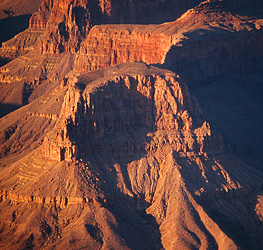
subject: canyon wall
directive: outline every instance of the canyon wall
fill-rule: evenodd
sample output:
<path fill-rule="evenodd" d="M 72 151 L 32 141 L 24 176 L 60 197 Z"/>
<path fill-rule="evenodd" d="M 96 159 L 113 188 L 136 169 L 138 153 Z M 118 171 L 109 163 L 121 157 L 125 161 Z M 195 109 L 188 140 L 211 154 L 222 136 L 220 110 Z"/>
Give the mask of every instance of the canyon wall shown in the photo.
<path fill-rule="evenodd" d="M 75 53 L 78 49 L 81 39 L 85 38 L 89 30 L 90 24 L 90 12 L 88 8 L 88 0 L 83 0 L 81 1 L 46 1 L 44 6 L 48 6 L 32 17 L 30 23 L 31 27 L 45 27 L 45 32 L 43 36 L 40 41 L 41 53 L 46 54 L 44 53 L 57 54 L 63 52 L 68 52 Z M 47 22 L 45 17 L 47 12 L 49 15 Z"/>
<path fill-rule="evenodd" d="M 22 52 L 37 50 L 42 54 L 56 55 L 63 52 L 76 54 L 74 70 L 81 73 L 95 70 L 126 62 L 140 61 L 150 64 L 163 64 L 167 68 L 179 74 L 188 84 L 197 81 L 205 81 L 206 79 L 224 77 L 230 73 L 245 74 L 261 71 L 260 61 L 263 53 L 261 48 L 263 20 L 247 19 L 238 17 L 229 6 L 228 1 L 213 2 L 207 1 L 188 11 L 174 22 L 157 25 L 93 25 L 92 16 L 93 10 L 98 9 L 106 15 L 111 16 L 112 8 L 111 2 L 65 1 L 61 2 L 57 1 L 46 0 L 36 14 L 32 16 L 29 29 L 4 44 L 1 50 L 1 54 L 12 57 L 16 57 Z"/>
<path fill-rule="evenodd" d="M 257 73 L 262 72 L 262 65 L 261 63 L 263 55 L 263 50 L 261 45 L 263 41 L 263 31 L 260 27 L 249 32 L 245 31 L 242 31 L 235 34 L 228 32 L 218 35 L 208 36 L 211 34 L 207 34 L 207 39 L 183 41 L 181 45 L 172 46 L 165 59 L 164 66 L 179 74 L 187 83 L 188 85 L 192 86 L 198 84 L 204 84 L 209 80 L 216 80 L 231 74 L 242 75 Z"/>
<path fill-rule="evenodd" d="M 30 20 L 30 28 L 45 29 L 44 35 L 40 40 L 40 47 L 42 53 L 56 54 L 66 52 L 76 53 L 79 49 L 81 41 L 86 38 L 90 29 L 94 24 L 113 23 L 161 23 L 165 21 L 170 21 L 175 19 L 189 8 L 200 2 L 196 0 L 186 4 L 184 1 L 176 0 L 171 2 L 154 0 L 156 1 L 116 1 L 106 0 L 95 1 L 79 0 L 71 1 L 45 0 L 38 12 L 33 15 Z"/>
<path fill-rule="evenodd" d="M 186 86 L 172 72 L 167 72 L 160 75 L 153 74 L 133 75 L 133 74 L 109 76 L 89 83 L 86 87 L 85 80 L 68 79 L 68 90 L 65 96 L 61 111 L 60 122 L 54 134 L 47 137 L 44 145 L 45 155 L 57 160 L 69 160 L 73 158 L 96 153 L 103 153 L 120 154 L 138 152 L 142 152 L 146 150 L 153 151 L 166 141 L 165 131 L 171 131 L 171 137 L 169 142 L 176 151 L 188 152 L 193 151 L 198 152 L 220 150 L 221 146 L 221 140 L 211 134 L 210 126 L 203 120 L 201 111 L 195 99 L 190 95 Z M 149 137 L 145 145 L 146 134 L 160 130 L 160 135 L 153 139 Z M 130 68 L 134 67 L 147 67 L 143 64 L 130 64 Z M 107 72 L 121 70 L 117 67 L 113 67 Z"/>
<path fill-rule="evenodd" d="M 160 64 L 164 62 L 165 56 L 171 46 L 173 38 L 161 33 L 153 33 L 145 26 L 130 26 L 99 25 L 101 26 L 96 26 L 91 29 L 88 36 L 85 41 L 81 43 L 80 50 L 76 57 L 74 70 L 78 72 L 85 72 L 107 67 L 117 64 L 126 62 L 141 61 L 150 64 Z"/>
<path fill-rule="evenodd" d="M 44 30 L 42 29 L 34 29 L 30 28 L 25 31 L 21 33 L 20 33 L 13 38 L 7 41 L 2 43 L 2 46 L 0 52 L 0 57 L 12 59 L 16 58 L 20 55 L 30 51 L 34 51 L 38 50 L 38 45 L 39 37 L 43 35 Z"/>
<path fill-rule="evenodd" d="M 105 25 L 103 26 L 96 26 L 92 28 L 86 40 L 82 43 L 79 51 L 76 56 L 74 70 L 78 72 L 83 72 L 90 71 L 111 66 L 119 63 L 137 61 L 141 61 L 150 64 L 164 64 L 164 67 L 169 69 L 177 73 L 189 84 L 193 84 L 211 79 L 218 79 L 234 73 L 243 75 L 252 73 L 261 72 L 262 68 L 261 61 L 263 54 L 261 43 L 263 39 L 263 33 L 260 26 L 252 31 L 241 31 L 234 34 L 231 32 L 224 32 L 218 35 L 213 34 L 211 31 L 203 31 L 206 35 L 200 39 L 188 39 L 178 42 L 179 38 L 175 35 L 169 36 L 163 33 L 152 32 L 144 31 L 143 27 L 130 26 L 132 27 L 115 27 L 111 25 Z M 195 35 L 198 30 L 189 34 L 189 38 Z"/>

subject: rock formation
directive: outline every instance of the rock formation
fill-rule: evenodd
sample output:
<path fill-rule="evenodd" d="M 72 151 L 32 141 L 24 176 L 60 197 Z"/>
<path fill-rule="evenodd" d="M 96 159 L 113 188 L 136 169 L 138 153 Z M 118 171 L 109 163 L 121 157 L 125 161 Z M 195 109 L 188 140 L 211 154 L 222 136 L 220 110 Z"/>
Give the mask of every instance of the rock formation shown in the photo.
<path fill-rule="evenodd" d="M 170 3 L 167 1 L 162 2 L 158 1 L 149 1 L 145 3 L 144 1 L 133 2 L 128 0 L 119 2 L 105 1 L 104 0 L 96 1 L 79 0 L 77 1 L 56 1 L 45 0 L 38 12 L 31 17 L 30 22 L 30 28 L 37 28 L 46 29 L 43 37 L 40 43 L 41 53 L 57 54 L 63 52 L 67 52 L 76 53 L 79 48 L 81 40 L 85 39 L 92 25 L 111 22 L 109 23 L 148 23 L 154 20 L 158 23 L 165 21 L 174 19 L 185 10 L 190 7 L 199 2 L 200 1 L 192 1 L 186 4 L 182 4 L 180 0 L 175 0 Z M 157 15 L 152 15 L 151 10 L 154 11 L 158 9 Z M 172 10 L 176 11 L 174 14 Z"/>
<path fill-rule="evenodd" d="M 171 72 L 163 73 L 159 73 L 160 69 L 148 68 L 144 65 L 145 69 L 142 75 L 138 75 L 144 66 L 134 63 L 133 64 L 121 65 L 110 69 L 105 73 L 109 79 L 99 78 L 92 82 L 86 82 L 85 77 L 81 75 L 80 80 L 69 79 L 68 82 L 69 87 L 65 96 L 61 111 L 62 120 L 55 137 L 44 142 L 45 148 L 45 155 L 50 157 L 55 160 L 72 160 L 73 158 L 93 154 L 123 154 L 128 153 L 141 152 L 145 150 L 143 145 L 129 134 L 129 131 L 135 127 L 139 130 L 178 131 L 182 131 L 182 134 L 175 132 L 170 140 L 176 151 L 189 152 L 203 152 L 203 150 L 220 150 L 220 140 L 214 141 L 210 139 L 211 133 L 209 125 L 202 120 L 202 114 L 196 102 L 190 95 L 186 86 L 178 83 L 178 79 Z M 157 140 L 149 143 L 146 147 L 153 151 L 158 147 L 159 141 Z M 81 137 L 82 142 L 78 145 L 72 145 L 71 141 L 79 141 Z M 118 138 L 119 142 L 117 148 L 115 140 L 111 142 L 111 138 Z M 153 74 L 148 76 L 149 72 Z"/>
<path fill-rule="evenodd" d="M 102 25 L 93 27 L 90 32 L 85 41 L 81 43 L 81 46 L 76 58 L 75 67 L 76 71 L 83 72 L 106 67 L 119 63 L 137 61 L 141 61 L 151 64 L 164 64 L 166 68 L 171 69 L 179 73 L 189 83 L 206 78 L 218 78 L 219 74 L 227 75 L 234 71 L 239 74 L 247 74 L 253 71 L 260 72 L 260 62 L 262 51 L 261 45 L 263 23 L 261 19 L 257 19 L 241 17 L 232 14 L 232 8 L 223 1 L 207 1 L 188 11 L 174 22 L 154 26 L 118 25 Z M 239 53 L 242 58 L 237 57 Z M 233 61 L 233 57 L 238 59 Z"/>
<path fill-rule="evenodd" d="M 180 77 L 190 85 L 194 82 L 198 82 L 225 77 L 232 73 L 244 75 L 261 71 L 261 61 L 262 51 L 261 47 L 262 33 L 262 19 L 244 17 L 233 14 L 233 8 L 225 1 L 207 1 L 188 11 L 176 21 L 159 25 L 98 25 L 91 27 L 92 20 L 90 16 L 89 5 L 83 2 L 70 3 L 66 1 L 62 4 L 46 1 L 42 6 L 37 14 L 32 16 L 29 30 L 4 43 L 1 49 L 1 56 L 12 58 L 26 54 L 27 67 L 15 67 L 20 69 L 14 71 L 14 65 L 21 64 L 21 57 L 2 69 L 0 78 L 2 82 L 19 82 L 22 75 L 38 75 L 31 78 L 31 82 L 36 79 L 45 79 L 50 70 L 54 72 L 51 80 L 58 77 L 56 75 L 60 69 L 56 70 L 54 66 L 46 67 L 40 64 L 46 61 L 51 63 L 66 57 L 66 54 L 76 54 L 75 62 L 70 62 L 76 72 L 85 72 L 107 67 L 124 62 L 142 61 L 148 64 L 162 64 L 167 68 L 179 73 Z M 83 15 L 87 16 L 85 23 L 75 18 L 79 15 L 75 12 L 78 8 L 83 10 Z M 27 53 L 40 50 L 42 62 L 36 62 L 35 53 Z M 6 97 L 4 93 L 1 99 L 7 99 L 11 103 L 18 103 L 10 97 Z M 7 93 L 13 92 L 7 88 Z M 238 59 L 232 61 L 233 57 Z"/>
<path fill-rule="evenodd" d="M 0 180 L 1 200 L 0 204 L 4 209 L 9 203 L 18 208 L 11 216 L 12 225 L 5 219 L 2 224 L 5 235 L 15 229 L 25 208 L 37 215 L 40 207 L 52 209 L 51 214 L 56 213 L 60 221 L 49 220 L 49 213 L 42 214 L 36 225 L 31 223 L 36 220 L 30 217 L 26 223 L 33 236 L 29 239 L 21 235 L 16 247 L 21 248 L 25 244 L 30 247 L 51 246 L 69 248 L 73 246 L 70 239 L 78 240 L 77 247 L 86 245 L 90 248 L 97 244 L 101 246 L 112 245 L 116 247 L 136 249 L 144 249 L 148 243 L 152 249 L 173 249 L 177 247 L 181 249 L 190 247 L 205 248 L 209 245 L 217 246 L 221 249 L 235 249 L 243 244 L 258 245 L 258 240 L 251 242 L 234 241 L 213 220 L 214 207 L 210 207 L 208 199 L 218 204 L 231 202 L 235 198 L 240 203 L 249 195 L 254 200 L 259 189 L 258 185 L 251 186 L 252 182 L 260 183 L 262 173 L 258 170 L 224 154 L 220 137 L 213 135 L 209 125 L 204 119 L 196 100 L 191 96 L 185 84 L 172 72 L 139 63 L 128 63 L 80 75 L 72 72 L 49 94 L 35 100 L 24 108 L 1 119 L 4 134 L 1 138 L 5 149 L 2 159 L 2 176 Z M 39 124 L 38 131 L 46 131 L 38 135 L 33 131 L 28 131 L 24 138 L 16 139 L 31 123 Z M 138 229 L 130 229 L 133 233 L 125 233 L 130 226 L 137 228 L 137 223 L 151 243 L 140 237 L 136 244 L 132 242 L 138 237 Z M 103 219 L 95 219 L 89 210 L 95 211 L 95 217 L 103 211 L 115 221 L 113 225 Z M 75 231 L 71 226 L 76 223 L 85 237 L 81 239 L 74 236 L 67 236 Z M 254 208 L 242 206 L 241 210 L 250 216 Z M 121 239 L 109 240 L 109 235 L 115 234 L 119 230 Z M 242 215 L 233 222 L 237 227 L 241 227 Z M 250 230 L 254 230 L 259 227 L 252 223 L 244 225 Z M 27 143 L 32 134 L 36 134 L 31 145 Z M 78 215 L 74 212 L 77 207 L 82 208 Z M 3 244 L 14 241 L 7 237 Z M 151 221 L 150 217 L 142 218 L 147 215 L 155 218 L 156 222 Z M 256 208 L 260 218 L 260 204 Z M 133 217 L 126 217 L 132 210 Z M 192 237 L 189 231 L 193 232 L 196 236 Z M 121 208 L 123 215 L 118 214 Z"/>
<path fill-rule="evenodd" d="M 260 107 L 251 105 L 260 103 L 262 40 L 262 23 L 259 1 L 250 10 L 251 1 L 186 1 L 129 1 L 45 0 L 38 11 L 30 18 L 30 28 L 2 44 L 0 55 L 12 61 L 0 68 L 1 108 L 12 104 L 20 107 L 12 113 L 4 112 L 0 123 L 0 249 L 219 249 L 259 249 L 263 248 L 262 199 L 263 171 L 257 148 L 261 147 L 262 116 Z M 256 156 L 230 155 L 228 142 L 235 144 L 234 135 L 250 147 L 256 141 L 250 138 L 249 130 L 253 130 L 258 137 L 253 150 Z M 243 131 L 240 127 L 239 116 L 243 116 L 249 129 Z M 229 127 L 229 121 L 233 116 L 237 122 Z M 152 21 L 160 24 L 145 25 Z M 184 15 L 182 9 L 189 9 Z M 197 96 L 200 106 L 192 93 Z"/>

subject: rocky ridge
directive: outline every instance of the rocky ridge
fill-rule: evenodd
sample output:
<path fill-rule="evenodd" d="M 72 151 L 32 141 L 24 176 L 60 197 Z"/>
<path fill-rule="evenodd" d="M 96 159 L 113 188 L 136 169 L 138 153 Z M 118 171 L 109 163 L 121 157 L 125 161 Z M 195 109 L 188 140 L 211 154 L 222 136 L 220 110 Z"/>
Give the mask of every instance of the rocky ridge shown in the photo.
<path fill-rule="evenodd" d="M 44 15 L 48 24 L 38 25 L 32 16 L 29 30 L 18 35 L 13 39 L 3 44 L 2 54 L 9 57 L 13 57 L 30 50 L 36 50 L 40 49 L 42 54 L 58 54 L 62 52 L 69 52 L 77 55 L 74 64 L 75 71 L 80 72 L 90 71 L 125 62 L 140 61 L 150 64 L 164 64 L 164 67 L 174 70 L 189 84 L 194 80 L 199 82 L 203 79 L 213 79 L 227 75 L 235 70 L 237 74 L 244 74 L 254 72 L 260 72 L 261 47 L 259 42 L 262 38 L 262 20 L 236 15 L 225 1 L 207 1 L 188 11 L 174 22 L 157 25 L 100 25 L 92 27 L 89 23 L 77 23 L 74 16 L 73 9 L 81 8 L 85 9 L 85 13 L 89 15 L 88 5 L 76 2 L 74 6 L 66 2 L 61 6 L 57 4 L 55 8 L 51 2 L 46 2 L 35 17 Z M 232 61 L 232 57 L 240 59 Z M 68 14 L 63 15 L 63 11 L 68 12 Z M 67 16 L 65 21 L 62 16 Z M 5 71 L 5 76 L 10 74 Z M 17 77 L 12 74 L 13 79 Z M 205 49 L 209 47 L 209 52 Z M 224 55 L 232 55 L 227 57 Z"/>
<path fill-rule="evenodd" d="M 75 53 L 79 50 L 81 41 L 86 38 L 92 25 L 106 23 L 132 23 L 143 22 L 150 23 L 150 18 L 154 15 L 147 13 L 150 9 L 154 10 L 162 5 L 161 12 L 155 16 L 157 22 L 162 22 L 175 19 L 179 13 L 183 13 L 184 8 L 188 5 L 193 7 L 193 3 L 197 3 L 200 1 L 193 1 L 187 4 L 181 4 L 180 1 L 176 0 L 171 3 L 160 3 L 160 1 L 149 1 L 145 3 L 141 1 L 136 2 L 124 1 L 123 3 L 102 0 L 98 1 L 77 0 L 79 1 L 54 1 L 46 0 L 41 6 L 38 12 L 33 15 L 30 20 L 30 28 L 45 29 L 44 35 L 40 40 L 41 53 L 57 54 L 63 52 L 68 52 Z M 171 12 L 171 8 L 175 10 L 175 14 Z"/>
<path fill-rule="evenodd" d="M 218 73 L 227 75 L 235 69 L 236 72 L 244 74 L 253 71 L 261 72 L 259 68 L 261 56 L 260 42 L 254 43 L 262 39 L 262 19 L 256 19 L 245 17 L 241 17 L 232 13 L 230 6 L 225 3 L 228 1 L 207 1 L 192 9 L 189 10 L 174 22 L 157 25 L 148 26 L 138 25 L 102 25 L 93 27 L 90 32 L 85 41 L 81 43 L 80 49 L 77 55 L 75 65 L 75 70 L 81 72 L 98 69 L 119 63 L 135 61 L 142 61 L 148 64 L 164 64 L 165 67 L 179 73 L 186 78 L 191 75 L 193 79 L 184 79 L 188 82 L 206 77 L 209 78 L 218 77 Z M 243 57 L 240 64 L 240 60 L 232 62 L 230 58 L 236 58 L 241 49 Z M 202 65 L 211 65 L 209 69 Z M 205 49 L 209 46 L 209 51 Z M 189 74 L 190 69 L 193 73 Z M 229 54 L 229 58 L 225 56 Z"/>

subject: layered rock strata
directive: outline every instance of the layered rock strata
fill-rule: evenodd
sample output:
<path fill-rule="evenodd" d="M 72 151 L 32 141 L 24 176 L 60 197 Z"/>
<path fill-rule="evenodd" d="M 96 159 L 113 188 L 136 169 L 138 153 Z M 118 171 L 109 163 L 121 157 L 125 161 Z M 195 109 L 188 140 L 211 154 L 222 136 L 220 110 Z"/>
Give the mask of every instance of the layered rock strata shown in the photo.
<path fill-rule="evenodd" d="M 45 0 L 37 13 L 32 16 L 30 20 L 30 28 L 45 28 L 45 33 L 40 43 L 42 53 L 57 54 L 63 52 L 69 52 L 74 53 L 78 51 L 81 40 L 85 39 L 90 29 L 92 24 L 111 23 L 133 23 L 142 22 L 149 23 L 152 14 L 149 10 L 159 9 L 160 5 L 168 5 L 168 3 L 160 3 L 160 1 L 149 2 L 145 3 L 140 1 L 135 3 L 129 1 L 112 3 L 112 1 L 89 1 L 85 0 L 71 1 L 56 1 Z M 166 20 L 172 20 L 182 13 L 182 8 L 177 7 L 182 5 L 176 1 L 172 1 L 172 6 L 160 9 L 165 13 L 155 14 L 156 22 L 160 23 Z M 170 7 L 174 8 L 177 14 L 170 14 L 167 18 L 165 12 L 171 12 Z M 192 3 L 187 4 L 192 7 Z M 197 3 L 198 1 L 192 1 Z"/>
<path fill-rule="evenodd" d="M 35 51 L 31 51 L 17 58 L 1 68 L 0 71 L 0 85 L 1 87 L 0 102 L 7 105 L 9 104 L 24 105 L 30 102 L 54 88 L 53 82 L 59 85 L 60 81 L 64 77 L 66 73 L 72 69 L 74 61 L 74 55 L 68 54 L 64 54 L 56 56 L 52 55 L 38 55 Z"/>
<path fill-rule="evenodd" d="M 79 72 L 90 71 L 114 65 L 118 63 L 137 61 L 141 61 L 149 64 L 164 64 L 165 67 L 177 72 L 189 82 L 198 81 L 202 79 L 216 78 L 228 75 L 234 69 L 237 74 L 248 74 L 252 72 L 260 72 L 260 62 L 262 55 L 261 43 L 256 41 L 262 41 L 262 33 L 263 21 L 259 19 L 248 18 L 235 15 L 231 6 L 225 1 L 207 1 L 188 11 L 174 22 L 157 25 L 104 25 L 94 26 L 90 31 L 85 41 L 81 43 L 79 52 L 77 54 L 74 69 Z"/>
<path fill-rule="evenodd" d="M 76 58 L 74 68 L 77 72 L 85 72 L 107 67 L 124 62 L 142 61 L 148 64 L 162 64 L 180 74 L 188 82 L 209 78 L 217 78 L 232 73 L 234 68 L 237 74 L 244 74 L 261 70 L 259 61 L 262 55 L 260 44 L 262 37 L 262 29 L 263 23 L 261 19 L 249 18 L 235 15 L 232 9 L 223 1 L 207 1 L 188 11 L 174 22 L 157 25 L 101 25 L 92 27 L 89 22 L 89 5 L 85 2 L 64 2 L 60 4 L 47 1 L 38 14 L 47 12 L 46 16 L 47 24 L 37 25 L 32 21 L 30 29 L 4 44 L 1 53 L 14 57 L 24 51 L 40 49 L 42 54 L 58 54 L 62 52 L 76 53 Z M 83 19 L 77 18 L 80 13 Z"/>
<path fill-rule="evenodd" d="M 154 29 L 149 28 L 146 26 L 124 26 L 120 25 L 116 26 L 112 25 L 100 25 L 92 28 L 86 40 L 80 44 L 81 46 L 76 58 L 74 69 L 78 72 L 83 72 L 95 70 L 115 65 L 115 64 L 127 62 L 140 61 L 150 64 L 160 64 L 164 62 L 166 53 L 168 52 L 173 42 L 173 38 L 161 33 L 151 31 L 160 27 L 155 25 Z"/>
<path fill-rule="evenodd" d="M 182 42 L 182 46 L 172 46 L 166 56 L 164 66 L 178 73 L 191 87 L 194 81 L 196 86 L 199 84 L 203 84 L 208 81 L 215 80 L 225 77 L 231 74 L 242 75 L 244 76 L 250 74 L 258 73 L 262 72 L 262 66 L 261 62 L 263 53 L 261 43 L 262 45 L 263 35 L 262 30 L 256 30 L 249 32 L 241 32 L 237 34 L 226 33 L 210 37 L 208 33 L 208 38 L 200 41 L 188 41 Z"/>
<path fill-rule="evenodd" d="M 89 30 L 90 24 L 90 13 L 88 7 L 88 0 L 83 0 L 81 1 L 76 1 L 72 3 L 71 1 L 52 1 L 52 7 L 49 18 L 46 25 L 46 29 L 43 37 L 40 42 L 41 49 L 41 53 L 57 54 L 63 52 L 68 52 L 75 53 L 78 49 L 80 41 L 85 38 Z"/>
<path fill-rule="evenodd" d="M 213 49 L 220 53 L 226 48 L 228 54 L 238 40 L 220 41 L 221 34 L 232 40 L 228 32 L 238 35 L 244 48 L 232 50 L 239 56 L 248 55 L 245 48 L 251 49 L 253 57 L 248 62 L 247 73 L 255 60 L 260 63 L 253 47 L 253 36 L 260 40 L 262 21 L 230 15 L 226 1 L 208 1 L 189 11 L 175 22 L 156 26 L 115 26 L 109 25 L 93 27 L 85 37 L 84 33 L 78 38 L 83 26 L 73 13 L 75 7 L 85 8 L 85 1 L 46 1 L 47 6 L 41 9 L 47 16 L 39 21 L 37 16 L 31 19 L 31 29 L 46 27 L 47 31 L 42 41 L 46 42 L 43 56 L 29 51 L 1 69 L 1 76 L 5 89 L 5 100 L 17 99 L 16 82 L 28 95 L 34 85 L 36 87 L 30 96 L 30 104 L 0 119 L 1 162 L 0 193 L 0 249 L 35 249 L 74 249 L 78 248 L 99 249 L 261 249 L 263 245 L 262 204 L 262 171 L 258 165 L 239 160 L 223 151 L 221 138 L 215 135 L 204 118 L 197 102 L 190 94 L 184 81 L 176 73 L 139 63 L 128 63 L 79 75 L 74 72 L 67 74 L 72 68 L 75 57 L 69 54 L 74 53 L 80 48 L 75 63 L 75 71 L 92 70 L 131 60 L 144 60 L 148 63 L 163 63 L 179 70 L 201 64 L 223 59 L 223 54 L 218 56 L 213 54 Z M 90 18 L 101 11 L 107 16 L 113 15 L 113 3 L 109 1 L 89 2 Z M 207 78 L 219 75 L 217 69 L 209 66 L 201 72 Z M 182 60 L 184 68 L 174 64 L 177 56 L 191 58 L 189 54 L 193 54 L 193 61 L 187 62 Z M 227 58 L 226 62 L 245 74 L 246 69 Z M 191 44 L 197 43 L 205 41 L 210 54 L 197 46 L 192 48 Z M 67 41 L 67 32 L 72 24 L 73 36 Z M 161 51 L 153 53 L 156 60 L 151 58 L 150 47 Z M 198 59 L 198 54 L 194 49 L 201 50 L 203 57 Z M 224 64 L 222 75 L 230 72 Z M 60 13 L 69 14 L 72 6 L 72 15 L 61 17 Z M 128 2 L 132 3 L 144 5 L 142 1 Z M 14 53 L 20 53 L 21 49 L 14 48 Z M 195 41 L 187 46 L 187 39 Z M 196 74 L 197 82 L 203 76 Z M 51 16 L 54 23 L 48 23 Z M 86 41 L 92 42 L 92 49 Z M 154 6 L 158 1 L 150 1 Z M 60 54 L 62 50 L 70 52 Z M 72 45 L 73 50 L 66 50 Z M 186 46 L 186 50 L 179 48 Z"/>
<path fill-rule="evenodd" d="M 20 33 L 13 38 L 3 43 L 1 49 L 0 55 L 3 57 L 11 58 L 13 59 L 24 53 L 28 51 L 38 50 L 38 41 L 39 37 L 43 34 L 44 30 L 42 29 L 32 29 L 30 28 L 25 31 L 21 33 Z"/>
<path fill-rule="evenodd" d="M 57 160 L 72 160 L 72 158 L 97 153 L 112 154 L 142 152 L 146 150 L 154 151 L 160 143 L 164 143 L 166 131 L 170 131 L 170 143 L 177 152 L 199 152 L 221 150 L 221 141 L 212 136 L 209 124 L 202 120 L 202 113 L 196 101 L 189 93 L 186 86 L 179 80 L 175 74 L 155 69 L 159 74 L 154 73 L 154 68 L 138 63 L 117 66 L 105 71 L 110 75 L 88 82 L 83 75 L 76 79 L 69 79 L 67 92 L 64 99 L 60 117 L 61 121 L 53 138 L 48 138 L 44 144 L 45 155 Z M 148 138 L 149 142 L 143 146 L 144 141 L 133 132 L 135 126 L 143 139 L 148 132 L 163 131 L 164 142 Z M 134 68 L 140 71 L 145 71 L 142 75 L 134 74 Z M 112 140 L 117 137 L 118 144 Z"/>
<path fill-rule="evenodd" d="M 89 1 L 85 0 L 67 1 L 45 0 L 41 6 L 38 12 L 33 15 L 30 20 L 30 28 L 46 28 L 46 36 L 42 42 L 42 51 L 45 53 L 58 53 L 62 51 L 70 51 L 70 46 L 66 44 L 70 42 L 71 48 L 71 52 L 73 52 L 73 48 L 78 49 L 77 43 L 79 39 L 85 38 L 88 31 L 92 24 L 113 23 L 160 23 L 173 20 L 180 16 L 183 12 L 199 3 L 199 0 L 193 0 L 187 3 L 181 0 L 165 1 L 161 1 L 157 0 L 153 1 L 139 1 L 133 2 L 128 0 L 122 1 L 101 0 L 97 1 L 93 0 Z"/>

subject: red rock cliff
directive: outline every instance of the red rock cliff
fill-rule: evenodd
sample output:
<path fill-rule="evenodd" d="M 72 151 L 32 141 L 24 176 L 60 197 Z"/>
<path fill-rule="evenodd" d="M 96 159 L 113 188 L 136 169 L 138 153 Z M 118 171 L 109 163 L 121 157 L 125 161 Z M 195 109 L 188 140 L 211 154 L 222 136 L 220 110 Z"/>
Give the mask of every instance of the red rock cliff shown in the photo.
<path fill-rule="evenodd" d="M 86 40 L 81 45 L 80 50 L 77 56 L 74 69 L 79 72 L 85 72 L 107 67 L 120 63 L 126 62 L 141 61 L 150 64 L 155 64 L 164 62 L 165 56 L 171 46 L 172 38 L 161 33 L 152 33 L 150 28 L 146 26 L 134 26 L 120 25 L 116 26 L 112 25 L 100 25 L 92 28 Z"/>
<path fill-rule="evenodd" d="M 190 7 L 192 7 L 200 1 L 192 1 L 187 4 L 182 4 L 180 0 L 169 1 L 127 1 L 121 1 L 101 0 L 97 1 L 79 0 L 72 1 L 68 0 L 61 1 L 55 0 L 45 0 L 38 12 L 33 15 L 30 20 L 30 28 L 45 29 L 45 36 L 41 40 L 40 45 L 42 53 L 46 53 L 57 54 L 63 52 L 69 52 L 74 53 L 78 51 L 81 40 L 86 38 L 87 33 L 93 24 L 112 23 L 148 23 L 153 21 L 156 23 L 160 23 L 169 20 L 173 20 Z"/>
<path fill-rule="evenodd" d="M 79 72 L 90 71 L 114 65 L 118 63 L 137 61 L 141 61 L 149 64 L 164 64 L 168 68 L 180 74 L 188 83 L 192 83 L 196 81 L 201 81 L 208 78 L 215 78 L 224 76 L 230 73 L 245 74 L 255 71 L 260 72 L 262 52 L 261 43 L 263 36 L 263 20 L 259 19 L 244 17 L 235 14 L 233 9 L 228 1 L 205 1 L 195 8 L 188 11 L 174 22 L 157 25 L 102 25 L 94 26 L 90 31 L 85 41 L 81 43 L 79 52 L 77 54 L 74 69 Z"/>
<path fill-rule="evenodd" d="M 65 96 L 60 117 L 61 121 L 58 125 L 55 133 L 46 139 L 44 146 L 46 156 L 59 160 L 63 159 L 70 160 L 74 157 L 79 157 L 95 153 L 105 153 L 118 154 L 136 152 L 141 152 L 147 150 L 154 151 L 162 142 L 166 136 L 160 134 L 170 132 L 170 143 L 176 151 L 189 152 L 193 151 L 198 152 L 219 150 L 222 142 L 211 135 L 210 126 L 202 118 L 202 113 L 197 103 L 189 93 L 187 87 L 171 72 L 153 68 L 148 68 L 143 64 L 129 64 L 124 74 L 125 64 L 110 68 L 102 74 L 107 76 L 89 83 L 89 75 L 79 77 L 79 80 L 69 79 L 69 87 Z M 160 135 L 151 139 L 145 144 L 146 133 L 159 131 Z M 134 73 L 130 70 L 134 68 Z"/>
<path fill-rule="evenodd" d="M 45 54 L 46 53 L 57 54 L 63 52 L 70 52 L 74 53 L 78 50 L 79 42 L 82 38 L 85 38 L 90 26 L 89 19 L 90 21 L 90 13 L 87 5 L 89 1 L 84 0 L 82 1 L 46 1 L 42 7 L 39 13 L 31 18 L 31 27 L 38 27 L 38 26 L 46 28 L 44 35 L 40 42 L 41 52 Z"/>

